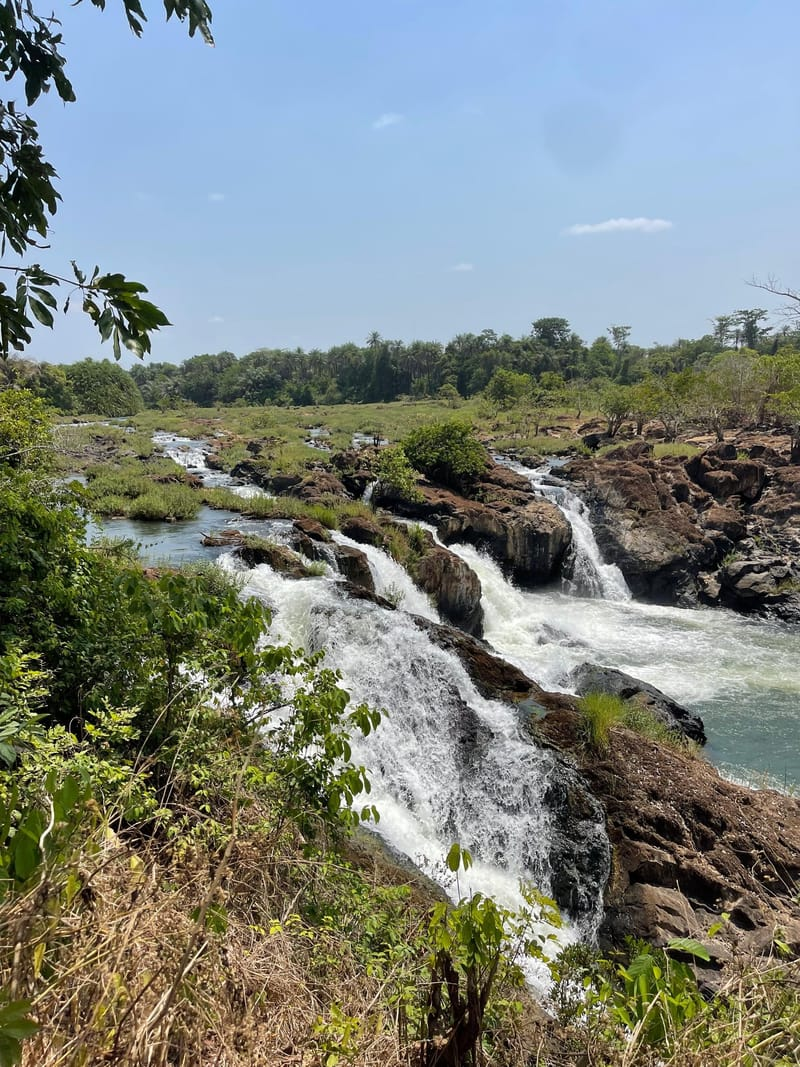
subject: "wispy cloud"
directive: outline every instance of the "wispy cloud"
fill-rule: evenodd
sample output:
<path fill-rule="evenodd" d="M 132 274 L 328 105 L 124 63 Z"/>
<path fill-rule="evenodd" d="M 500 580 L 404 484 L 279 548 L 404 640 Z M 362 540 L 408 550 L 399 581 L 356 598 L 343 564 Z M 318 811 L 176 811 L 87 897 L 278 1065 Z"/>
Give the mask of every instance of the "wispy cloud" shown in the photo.
<path fill-rule="evenodd" d="M 373 121 L 372 126 L 373 130 L 380 130 L 400 123 L 404 120 L 404 116 L 400 114 L 388 112 L 380 115 L 377 119 Z"/>
<path fill-rule="evenodd" d="M 207 320 L 211 324 L 219 324 L 224 323 L 225 319 L 219 315 L 213 315 Z"/>
<path fill-rule="evenodd" d="M 566 233 L 573 236 L 627 232 L 654 233 L 660 232 L 673 228 L 673 223 L 668 220 L 658 218 L 638 217 L 620 217 L 606 220 L 598 223 L 582 224 L 575 224 L 567 228 Z"/>
<path fill-rule="evenodd" d="M 450 271 L 459 273 L 470 272 L 474 270 L 474 264 L 467 262 L 459 262 L 449 268 Z"/>
<path fill-rule="evenodd" d="M 216 203 L 222 202 L 226 200 L 226 194 L 219 192 L 212 192 L 208 194 L 208 198 L 209 202 Z"/>

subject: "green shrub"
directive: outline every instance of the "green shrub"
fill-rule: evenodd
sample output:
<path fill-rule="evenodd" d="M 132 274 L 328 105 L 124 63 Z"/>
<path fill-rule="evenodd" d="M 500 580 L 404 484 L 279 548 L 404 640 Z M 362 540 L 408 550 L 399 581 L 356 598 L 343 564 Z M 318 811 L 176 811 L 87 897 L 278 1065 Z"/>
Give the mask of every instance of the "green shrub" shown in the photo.
<path fill-rule="evenodd" d="M 476 438 L 473 427 L 467 422 L 455 419 L 444 422 L 435 422 L 417 429 L 408 434 L 402 442 L 404 452 L 411 466 L 433 480 L 456 489 L 462 489 L 474 481 L 487 466 L 488 456 L 486 449 Z"/>
<path fill-rule="evenodd" d="M 422 495 L 417 487 L 418 473 L 412 466 L 402 446 L 397 445 L 385 448 L 380 453 L 376 467 L 376 472 L 381 487 L 400 499 L 412 501 L 422 499 Z"/>

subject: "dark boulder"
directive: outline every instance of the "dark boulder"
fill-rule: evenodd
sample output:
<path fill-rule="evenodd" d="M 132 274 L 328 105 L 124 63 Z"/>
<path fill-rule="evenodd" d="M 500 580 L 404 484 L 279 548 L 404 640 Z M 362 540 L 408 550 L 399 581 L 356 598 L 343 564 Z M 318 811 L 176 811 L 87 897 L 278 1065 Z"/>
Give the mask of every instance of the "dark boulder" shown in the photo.
<path fill-rule="evenodd" d="M 386 540 L 385 534 L 378 522 L 368 517 L 358 515 L 345 518 L 340 525 L 341 533 L 360 544 L 368 544 L 380 548 L 384 547 Z"/>
<path fill-rule="evenodd" d="M 259 538 L 248 539 L 237 549 L 235 554 L 249 567 L 265 564 L 277 572 L 291 578 L 300 579 L 313 576 L 313 572 L 309 570 L 297 554 L 287 547 L 269 542 Z"/>
<path fill-rule="evenodd" d="M 440 615 L 445 619 L 469 633 L 478 636 L 482 634 L 483 610 L 481 603 L 482 590 L 480 580 L 468 564 L 453 553 L 435 544 L 430 535 L 426 533 L 426 550 L 410 568 L 411 576 L 418 587 L 433 597 Z"/>
<path fill-rule="evenodd" d="M 347 491 L 340 479 L 330 472 L 322 470 L 313 470 L 287 490 L 290 495 L 309 503 L 319 503 L 327 497 L 348 497 Z"/>
<path fill-rule="evenodd" d="M 359 550 L 348 546 L 336 544 L 333 548 L 334 557 L 340 573 L 350 582 L 365 589 L 370 592 L 375 593 L 374 579 L 366 555 Z"/>
<path fill-rule="evenodd" d="M 657 688 L 616 669 L 588 663 L 584 663 L 573 669 L 565 682 L 581 696 L 594 692 L 607 693 L 626 701 L 635 701 L 649 710 L 654 716 L 671 730 L 701 744 L 707 741 L 703 722 L 701 718 L 673 700 Z"/>

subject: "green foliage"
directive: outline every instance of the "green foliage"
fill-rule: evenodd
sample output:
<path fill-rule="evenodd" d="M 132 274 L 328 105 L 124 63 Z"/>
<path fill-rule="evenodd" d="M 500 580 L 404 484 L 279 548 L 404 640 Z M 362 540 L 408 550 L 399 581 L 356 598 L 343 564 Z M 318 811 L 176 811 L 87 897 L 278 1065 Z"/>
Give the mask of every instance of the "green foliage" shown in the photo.
<path fill-rule="evenodd" d="M 617 965 L 613 970 L 608 968 L 595 977 L 590 987 L 589 1006 L 602 1005 L 607 1011 L 612 1023 L 624 1025 L 635 1043 L 670 1048 L 674 1045 L 684 1027 L 703 1010 L 704 1004 L 691 965 L 673 959 L 665 952 L 641 942 L 637 952 L 626 965 Z M 707 949 L 700 943 L 690 938 L 682 938 L 670 943 L 669 948 L 705 961 L 710 959 Z"/>
<path fill-rule="evenodd" d="M 399 445 L 387 447 L 381 450 L 375 469 L 382 490 L 387 491 L 391 496 L 410 501 L 423 499 L 417 485 L 418 473 L 412 466 L 403 448 Z"/>
<path fill-rule="evenodd" d="M 530 375 L 517 373 L 504 368 L 498 368 L 493 374 L 484 391 L 486 398 L 499 409 L 507 410 L 527 392 L 531 389 L 531 380 Z"/>
<path fill-rule="evenodd" d="M 83 308 L 99 331 L 102 342 L 112 338 L 116 360 L 121 356 L 121 344 L 140 357 L 151 350 L 151 333 L 168 324 L 166 316 L 142 295 L 147 288 L 116 273 L 101 273 L 97 266 L 89 277 L 73 262 L 72 280 L 47 271 L 37 264 L 2 266 L 17 278 L 13 291 L 0 281 L 0 355 L 7 359 L 11 350 L 21 350 L 30 343 L 34 322 L 52 328 L 58 303 L 54 290 L 66 284 L 71 291 L 63 307 L 66 312 L 73 292 L 79 292 Z M 24 256 L 32 248 L 41 248 L 49 233 L 51 217 L 55 214 L 60 196 L 55 187 L 56 171 L 43 155 L 36 123 L 11 101 L 0 105 L 0 164 L 3 168 L 3 192 L 0 204 L 0 236 L 18 256 Z M 59 20 L 53 14 L 38 15 L 31 0 L 5 6 L 0 23 L 0 74 L 24 93 L 28 108 L 52 88 L 64 104 L 76 101 L 74 90 L 66 74 Z M 198 31 L 210 42 L 210 12 L 204 0 L 164 0 L 166 15 L 188 21 L 190 35 Z M 139 35 L 145 18 L 139 0 L 123 0 L 129 25 Z M 91 0 L 95 7 L 105 8 L 105 0 Z"/>
<path fill-rule="evenodd" d="M 50 465 L 52 450 L 49 412 L 44 401 L 36 397 L 28 390 L 7 390 L 0 391 L 0 472 L 4 466 L 18 470 L 25 469 L 29 470 L 44 469 Z"/>
<path fill-rule="evenodd" d="M 86 475 L 88 484 L 86 493 L 91 510 L 99 516 L 124 516 L 147 521 L 174 521 L 192 518 L 197 514 L 203 499 L 201 492 L 189 486 L 189 477 L 184 469 L 171 460 L 161 458 L 144 461 L 127 460 L 115 465 L 98 465 L 87 468 Z"/>
<path fill-rule="evenodd" d="M 13 1067 L 21 1062 L 22 1054 L 22 1043 L 25 1039 L 34 1035 L 39 1029 L 38 1025 L 29 1018 L 29 1014 L 31 1006 L 28 1001 L 13 1001 L 0 999 L 0 1067 Z"/>
<path fill-rule="evenodd" d="M 433 423 L 411 432 L 402 443 L 405 454 L 412 467 L 433 480 L 457 489 L 472 481 L 486 468 L 488 457 L 485 447 L 475 437 L 474 430 L 468 423 L 454 419 L 446 422 Z"/>
<path fill-rule="evenodd" d="M 525 981 L 519 962 L 521 958 L 546 960 L 545 946 L 556 939 L 555 931 L 562 923 L 554 903 L 530 887 L 522 886 L 525 905 L 517 911 L 502 908 L 492 899 L 477 892 L 454 906 L 441 902 L 433 909 L 428 932 L 431 954 L 431 975 L 423 1024 L 423 1040 L 427 1048 L 436 1047 L 436 1062 L 455 1064 L 480 1062 L 477 1051 L 487 1036 L 488 1024 L 497 1025 L 504 1013 L 521 1011 L 518 994 Z M 448 852 L 447 865 L 453 871 L 471 865 L 471 857 L 455 843 Z"/>

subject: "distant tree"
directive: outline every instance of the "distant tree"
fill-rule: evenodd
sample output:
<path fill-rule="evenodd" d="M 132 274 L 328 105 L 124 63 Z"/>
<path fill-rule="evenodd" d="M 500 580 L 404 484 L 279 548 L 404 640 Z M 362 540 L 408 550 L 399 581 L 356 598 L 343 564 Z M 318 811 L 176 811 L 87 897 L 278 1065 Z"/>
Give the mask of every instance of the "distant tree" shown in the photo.
<path fill-rule="evenodd" d="M 792 463 L 800 465 L 800 351 L 794 348 L 784 347 L 776 354 L 775 361 L 777 372 L 777 386 L 771 398 L 777 417 L 787 426 L 790 436 L 790 458 Z"/>
<path fill-rule="evenodd" d="M 108 360 L 96 361 L 86 359 L 65 368 L 68 382 L 75 401 L 75 408 L 82 413 L 90 413 L 110 417 L 133 415 L 143 407 L 142 397 L 131 375 L 118 365 Z"/>
<path fill-rule="evenodd" d="M 557 317 L 546 317 L 535 320 L 532 324 L 532 332 L 537 341 L 553 349 L 559 349 L 568 345 L 572 336 L 572 332 L 568 319 Z"/>
<path fill-rule="evenodd" d="M 771 328 L 760 325 L 768 317 L 768 310 L 757 308 L 755 309 L 741 309 L 735 312 L 732 317 L 736 326 L 738 345 L 750 349 L 756 349 L 769 332 Z"/>
<path fill-rule="evenodd" d="M 629 386 L 610 385 L 600 394 L 599 409 L 606 419 L 606 431 L 609 437 L 614 437 L 630 414 L 631 399 Z"/>
<path fill-rule="evenodd" d="M 630 415 L 635 421 L 637 436 L 642 434 L 645 423 L 657 417 L 661 400 L 662 384 L 654 378 L 650 377 L 629 387 L 629 409 Z"/>
<path fill-rule="evenodd" d="M 671 442 L 675 441 L 691 409 L 694 378 L 693 372 L 688 368 L 682 371 L 670 374 L 664 379 L 659 394 L 659 404 L 658 417 L 664 428 L 667 440 Z"/>
<path fill-rule="evenodd" d="M 504 368 L 497 368 L 492 376 L 484 391 L 487 400 L 497 408 L 507 410 L 513 406 L 531 388 L 531 379 L 529 375 L 516 373 Z"/>
<path fill-rule="evenodd" d="M 714 324 L 713 336 L 716 343 L 723 348 L 727 348 L 734 339 L 736 331 L 736 325 L 734 315 L 720 315 L 711 320 Z"/>

